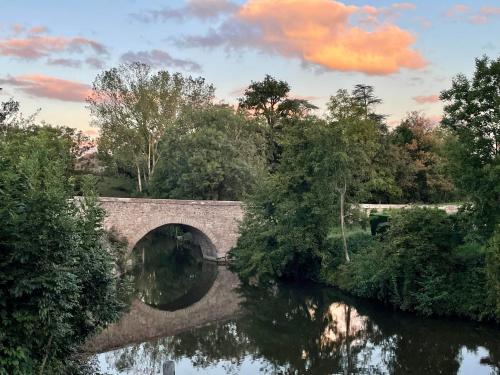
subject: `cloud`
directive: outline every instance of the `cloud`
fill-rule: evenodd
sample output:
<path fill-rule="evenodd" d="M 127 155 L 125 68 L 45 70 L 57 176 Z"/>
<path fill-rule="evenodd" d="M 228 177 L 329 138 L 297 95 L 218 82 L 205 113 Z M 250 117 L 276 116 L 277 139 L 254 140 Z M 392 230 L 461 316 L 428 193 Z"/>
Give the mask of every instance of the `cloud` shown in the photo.
<path fill-rule="evenodd" d="M 370 30 L 366 30 L 354 24 L 351 19 L 356 16 L 372 15 L 377 17 L 378 8 L 347 5 L 337 1 L 322 0 L 248 0 L 238 11 L 216 28 L 212 28 L 207 34 L 199 36 L 186 36 L 176 41 L 179 46 L 204 47 L 224 46 L 229 50 L 249 48 L 266 53 L 279 55 L 286 58 L 297 58 L 304 64 L 327 70 L 350 72 L 360 72 L 372 75 L 385 75 L 397 72 L 404 68 L 411 69 L 420 69 L 427 65 L 420 53 L 411 48 L 416 39 L 413 35 L 395 25 L 385 22 Z"/>
<path fill-rule="evenodd" d="M 500 16 L 500 6 L 483 6 L 477 10 L 473 10 L 468 6 L 462 4 L 458 4 L 449 8 L 444 14 L 445 17 L 456 20 L 460 20 L 468 22 L 474 24 L 485 24 L 491 21 L 492 18 Z"/>
<path fill-rule="evenodd" d="M 47 28 L 44 26 L 37 26 L 30 28 L 28 31 L 29 34 L 44 34 L 48 32 L 48 28 Z"/>
<path fill-rule="evenodd" d="M 453 18 L 459 15 L 466 13 L 468 13 L 470 9 L 469 6 L 462 4 L 457 4 L 452 6 L 445 11 L 444 16 L 448 18 Z"/>
<path fill-rule="evenodd" d="M 134 52 L 130 51 L 122 55 L 120 59 L 121 63 L 125 63 L 140 62 L 145 63 L 154 67 L 169 67 L 183 69 L 189 71 L 201 71 L 201 66 L 197 63 L 190 60 L 178 59 L 173 57 L 166 52 L 156 49 L 149 51 L 142 51 Z"/>
<path fill-rule="evenodd" d="M 0 79 L 0 84 L 5 84 L 14 87 L 27 94 L 37 97 L 61 100 L 61 101 L 80 102 L 84 101 L 91 93 L 91 87 L 85 84 L 73 81 L 65 80 L 40 74 L 35 74 L 33 75 L 25 75 L 14 77 L 10 76 L 4 79 Z"/>
<path fill-rule="evenodd" d="M 55 65 L 69 67 L 76 68 L 81 67 L 81 61 L 76 59 L 59 58 L 53 59 L 51 58 L 47 60 L 47 64 L 50 65 Z"/>
<path fill-rule="evenodd" d="M 11 29 L 14 34 L 14 35 L 18 35 L 25 31 L 25 27 L 23 25 L 19 24 L 15 24 L 11 26 Z"/>
<path fill-rule="evenodd" d="M 227 0 L 188 0 L 186 6 L 179 8 L 169 8 L 167 7 L 160 10 L 151 10 L 140 13 L 131 14 L 132 17 L 142 22 L 166 21 L 173 19 L 183 20 L 189 18 L 197 18 L 205 20 L 219 18 L 221 15 L 234 13 L 238 9 L 238 5 Z"/>
<path fill-rule="evenodd" d="M 413 99 L 416 103 L 420 105 L 425 104 L 436 103 L 440 101 L 439 96 L 440 95 L 428 95 L 426 96 L 417 96 L 413 97 Z"/>
<path fill-rule="evenodd" d="M 94 53 L 102 55 L 107 53 L 107 49 L 101 44 L 93 40 L 81 37 L 72 37 L 50 36 L 35 34 L 30 34 L 24 37 L 19 37 L 7 39 L 0 39 L 0 56 L 7 56 L 20 58 L 30 60 L 34 60 L 48 56 L 54 53 L 71 52 L 82 52 L 85 50 L 89 50 Z"/>
<path fill-rule="evenodd" d="M 100 69 L 104 68 L 105 64 L 103 60 L 95 57 L 90 57 L 85 60 L 86 64 L 92 68 L 96 69 Z"/>

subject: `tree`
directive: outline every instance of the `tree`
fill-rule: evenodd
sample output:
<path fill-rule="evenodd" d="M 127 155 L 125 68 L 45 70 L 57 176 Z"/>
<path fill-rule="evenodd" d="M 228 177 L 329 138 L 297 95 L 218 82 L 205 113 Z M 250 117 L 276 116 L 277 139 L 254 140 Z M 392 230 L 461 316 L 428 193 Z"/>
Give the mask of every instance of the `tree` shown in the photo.
<path fill-rule="evenodd" d="M 206 84 L 203 78 L 184 77 L 179 73 L 172 74 L 166 71 L 152 72 L 150 66 L 138 62 L 113 68 L 98 75 L 94 81 L 92 93 L 87 100 L 93 119 L 93 124 L 100 128 L 99 148 L 101 152 L 110 156 L 110 160 L 116 159 L 135 166 L 139 193 L 143 191 L 143 179 L 146 184 L 151 180 L 160 157 L 158 146 L 160 139 L 173 124 L 185 107 L 198 107 L 210 103 L 214 96 L 214 89 L 212 85 Z"/>
<path fill-rule="evenodd" d="M 0 374 L 31 374 L 76 373 L 81 363 L 75 355 L 80 345 L 91 335 L 117 318 L 121 309 L 121 304 L 117 298 L 117 283 L 113 275 L 114 263 L 108 248 L 104 245 L 102 225 L 103 213 L 94 197 L 90 194 L 77 203 L 73 198 L 72 178 L 67 173 L 68 160 L 71 154 L 66 137 L 56 138 L 52 130 L 13 129 L 0 139 L 0 257 Z"/>
<path fill-rule="evenodd" d="M 289 98 L 290 88 L 289 84 L 284 81 L 276 79 L 270 75 L 266 75 L 263 81 L 253 81 L 245 91 L 243 97 L 239 99 L 239 107 L 244 110 L 248 111 L 256 116 L 260 116 L 264 117 L 268 128 L 266 134 L 268 142 L 268 162 L 271 170 L 275 169 L 279 159 L 280 151 L 278 141 L 279 134 L 282 126 L 282 119 L 294 116 L 302 117 L 309 113 L 311 109 L 318 109 L 306 100 Z"/>
<path fill-rule="evenodd" d="M 433 126 L 430 120 L 418 112 L 412 112 L 390 133 L 390 139 L 395 153 L 393 161 L 396 168 L 395 172 L 397 183 L 401 190 L 401 194 L 404 202 L 418 201 L 423 202 L 435 202 L 444 201 L 452 197 L 454 187 L 446 173 L 446 161 L 442 154 L 444 139 L 441 131 Z"/>
<path fill-rule="evenodd" d="M 364 116 L 365 120 L 370 119 L 378 122 L 382 124 L 382 120 L 386 117 L 384 115 L 376 114 L 373 109 L 377 105 L 382 103 L 382 99 L 378 98 L 374 93 L 374 87 L 370 85 L 362 84 L 356 84 L 352 92 L 352 96 L 355 102 L 360 108 Z"/>
<path fill-rule="evenodd" d="M 347 209 L 346 205 L 349 198 L 353 203 L 359 199 L 363 181 L 370 173 L 370 168 L 378 147 L 378 121 L 366 115 L 370 110 L 360 105 L 359 99 L 354 94 L 350 95 L 346 90 L 339 90 L 336 95 L 331 97 L 328 106 L 328 115 L 329 125 L 336 130 L 337 141 L 330 151 L 338 156 L 331 165 L 334 169 L 331 173 L 333 186 L 339 197 L 339 217 L 346 261 L 350 261 L 346 237 L 345 218 Z"/>
<path fill-rule="evenodd" d="M 329 248 L 327 236 L 332 226 L 339 223 L 339 216 L 334 212 L 340 201 L 335 187 L 345 187 L 343 177 L 339 171 L 344 171 L 345 155 L 341 130 L 320 119 L 311 116 L 304 119 L 293 118 L 285 121 L 287 132 L 283 134 L 281 144 L 283 151 L 280 163 L 275 171 L 261 182 L 246 203 L 246 212 L 237 246 L 230 252 L 234 260 L 233 266 L 243 280 L 250 281 L 254 279 L 263 284 L 272 282 L 275 278 L 302 279 L 317 279 L 321 265 L 322 255 Z"/>
<path fill-rule="evenodd" d="M 455 137 L 455 141 L 450 148 L 450 154 L 452 173 L 457 187 L 463 191 L 472 203 L 471 209 L 475 216 L 478 233 L 486 239 L 490 236 L 500 219 L 500 151 L 500 57 L 496 60 L 491 60 L 486 57 L 476 59 L 475 71 L 471 80 L 461 74 L 456 76 L 453 80 L 451 88 L 441 93 L 441 98 L 445 103 L 442 127 L 447 130 Z"/>
<path fill-rule="evenodd" d="M 187 199 L 241 200 L 250 192 L 258 179 L 262 177 L 265 169 L 264 158 L 261 151 L 264 141 L 260 135 L 258 123 L 240 113 L 236 113 L 231 107 L 223 105 L 215 105 L 187 111 L 180 117 L 173 128 L 165 134 L 159 147 L 161 157 L 152 180 L 150 191 L 154 196 L 164 198 Z"/>
<path fill-rule="evenodd" d="M 0 131 L 5 134 L 9 126 L 10 126 L 19 110 L 19 103 L 11 99 L 7 101 L 0 103 Z M 2 89 L 0 87 L 0 92 Z"/>

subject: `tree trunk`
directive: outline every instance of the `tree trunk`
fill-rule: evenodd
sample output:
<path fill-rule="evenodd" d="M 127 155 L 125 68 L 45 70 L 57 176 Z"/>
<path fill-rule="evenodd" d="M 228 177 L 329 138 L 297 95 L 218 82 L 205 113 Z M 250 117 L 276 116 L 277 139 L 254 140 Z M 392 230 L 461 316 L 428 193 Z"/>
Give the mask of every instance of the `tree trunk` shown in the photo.
<path fill-rule="evenodd" d="M 52 334 L 49 338 L 48 343 L 46 348 L 46 352 L 41 365 L 39 375 L 43 375 L 45 366 L 49 355 L 50 349 L 52 342 L 53 336 Z"/>
<path fill-rule="evenodd" d="M 345 213 L 345 203 L 346 187 L 347 189 L 345 178 L 343 188 L 339 189 L 340 197 L 340 213 L 341 231 L 343 242 L 343 246 L 345 254 L 346 262 L 350 262 L 345 231 L 345 219 L 344 221 Z"/>
<path fill-rule="evenodd" d="M 149 137 L 148 142 L 148 175 L 147 180 L 149 183 L 151 176 L 151 168 L 152 164 L 151 159 L 151 140 Z"/>
<path fill-rule="evenodd" d="M 139 163 L 137 163 L 137 170 L 138 186 L 139 192 L 142 192 L 142 186 L 141 173 Z"/>

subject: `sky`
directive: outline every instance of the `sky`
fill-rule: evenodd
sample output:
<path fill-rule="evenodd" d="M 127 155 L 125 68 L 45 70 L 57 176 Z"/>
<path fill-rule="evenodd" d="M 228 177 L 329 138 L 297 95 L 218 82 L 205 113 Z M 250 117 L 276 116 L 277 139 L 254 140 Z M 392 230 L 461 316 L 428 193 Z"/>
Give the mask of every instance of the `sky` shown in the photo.
<path fill-rule="evenodd" d="M 450 87 L 452 78 L 460 73 L 471 75 L 474 69 L 474 58 L 486 55 L 494 59 L 500 57 L 500 0 L 475 0 L 460 2 L 449 0 L 423 0 L 408 2 L 361 0 L 334 1 L 330 0 L 90 0 L 83 1 L 68 0 L 0 0 L 0 88 L 0 102 L 12 97 L 20 102 L 22 111 L 26 116 L 40 110 L 37 119 L 55 125 L 74 127 L 95 135 L 85 100 L 98 73 L 123 63 L 141 60 L 157 69 L 181 72 L 187 75 L 202 76 L 216 87 L 216 99 L 233 105 L 251 81 L 260 81 L 267 74 L 290 83 L 292 97 L 308 99 L 319 107 L 318 114 L 322 113 L 330 96 L 340 89 L 351 89 L 356 83 L 373 84 L 376 94 L 384 101 L 377 110 L 387 115 L 389 126 L 396 126 L 408 111 L 418 110 L 437 122 L 442 114 L 442 104 L 438 98 L 441 91 Z"/>

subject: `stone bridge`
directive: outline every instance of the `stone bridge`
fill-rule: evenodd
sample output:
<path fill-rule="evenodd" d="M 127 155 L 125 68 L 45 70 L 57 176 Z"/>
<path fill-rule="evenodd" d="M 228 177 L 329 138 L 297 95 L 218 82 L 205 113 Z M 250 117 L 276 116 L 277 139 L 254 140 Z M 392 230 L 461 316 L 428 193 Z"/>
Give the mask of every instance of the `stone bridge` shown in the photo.
<path fill-rule="evenodd" d="M 184 226 L 192 233 L 194 242 L 200 246 L 205 258 L 213 260 L 224 257 L 231 248 L 235 246 L 238 236 L 238 226 L 243 217 L 242 203 L 235 201 L 172 200 L 168 199 L 116 198 L 101 197 L 100 202 L 106 213 L 104 223 L 105 229 L 114 231 L 126 239 L 130 250 L 134 247 L 141 238 L 151 231 L 159 227 L 170 224 L 179 224 Z M 371 204 L 360 204 L 359 208 L 368 214 L 372 210 L 376 211 L 409 208 L 415 205 Z M 457 213 L 458 205 L 432 205 L 428 206 L 445 210 L 448 214 Z"/>
<path fill-rule="evenodd" d="M 114 231 L 126 239 L 130 250 L 134 248 L 138 241 L 148 233 L 156 228 L 170 224 L 178 224 L 184 226 L 192 233 L 194 242 L 200 246 L 205 258 L 213 260 L 225 256 L 230 249 L 235 246 L 238 236 L 238 226 L 243 216 L 241 203 L 233 201 L 215 201 L 127 198 L 112 198 L 100 197 L 100 203 L 106 213 L 104 224 L 105 229 Z"/>

